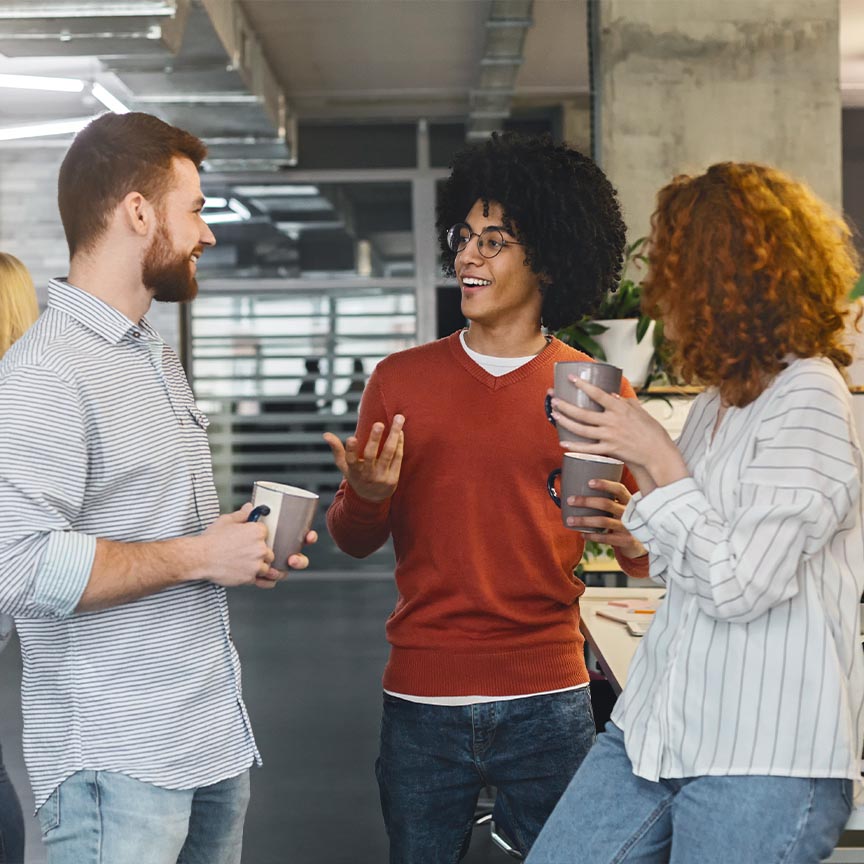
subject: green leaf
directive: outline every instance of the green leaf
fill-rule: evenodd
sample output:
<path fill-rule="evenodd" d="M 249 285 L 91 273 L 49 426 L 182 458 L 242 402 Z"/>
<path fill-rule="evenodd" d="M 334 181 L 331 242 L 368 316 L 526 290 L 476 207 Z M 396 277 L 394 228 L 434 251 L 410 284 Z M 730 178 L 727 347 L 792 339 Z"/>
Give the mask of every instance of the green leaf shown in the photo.
<path fill-rule="evenodd" d="M 582 327 L 586 334 L 593 335 L 597 335 L 606 332 L 609 328 L 606 326 L 590 320 L 586 320 Z"/>
<path fill-rule="evenodd" d="M 640 343 L 647 332 L 652 320 L 647 316 L 642 315 L 639 319 L 636 331 L 636 340 L 637 344 Z"/>

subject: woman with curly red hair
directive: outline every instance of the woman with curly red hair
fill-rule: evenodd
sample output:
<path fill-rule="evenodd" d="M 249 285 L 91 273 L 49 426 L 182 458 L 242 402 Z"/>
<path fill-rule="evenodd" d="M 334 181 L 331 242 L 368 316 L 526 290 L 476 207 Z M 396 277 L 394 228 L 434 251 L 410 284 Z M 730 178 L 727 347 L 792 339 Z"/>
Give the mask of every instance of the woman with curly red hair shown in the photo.
<path fill-rule="evenodd" d="M 636 400 L 617 398 L 574 379 L 605 411 L 588 413 L 561 401 L 553 402 L 559 425 L 598 443 L 577 445 L 582 451 L 616 457 L 627 462 L 641 489 L 628 502 L 622 522 L 649 550 L 651 576 L 666 586 L 666 596 L 630 667 L 628 681 L 607 726 L 547 822 L 528 859 L 529 864 L 766 861 L 811 863 L 829 856 L 851 812 L 864 736 L 864 664 L 859 633 L 859 602 L 864 586 L 864 529 L 862 525 L 862 458 L 843 370 L 852 360 L 843 338 L 848 295 L 856 279 L 857 261 L 847 225 L 803 185 L 774 169 L 752 164 L 721 163 L 697 177 L 678 177 L 659 193 L 654 219 L 643 308 L 662 317 L 684 380 L 707 386 L 692 407 L 677 446 Z"/>

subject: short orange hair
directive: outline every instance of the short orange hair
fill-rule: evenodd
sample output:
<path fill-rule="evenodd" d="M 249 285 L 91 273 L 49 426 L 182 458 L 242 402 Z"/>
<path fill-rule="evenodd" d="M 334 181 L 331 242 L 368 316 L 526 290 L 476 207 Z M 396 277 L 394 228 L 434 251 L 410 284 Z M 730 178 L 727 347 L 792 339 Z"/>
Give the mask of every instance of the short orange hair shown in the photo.
<path fill-rule="evenodd" d="M 848 225 L 807 187 L 776 169 L 751 163 L 719 163 L 698 177 L 678 176 L 659 192 L 648 253 L 649 273 L 643 287 L 643 310 L 664 319 L 673 349 L 672 362 L 686 381 L 717 386 L 725 403 L 742 407 L 753 401 L 785 366 L 785 355 L 828 357 L 840 371 L 853 360 L 844 339 L 845 318 L 849 311 L 848 298 L 857 278 L 859 264 Z"/>

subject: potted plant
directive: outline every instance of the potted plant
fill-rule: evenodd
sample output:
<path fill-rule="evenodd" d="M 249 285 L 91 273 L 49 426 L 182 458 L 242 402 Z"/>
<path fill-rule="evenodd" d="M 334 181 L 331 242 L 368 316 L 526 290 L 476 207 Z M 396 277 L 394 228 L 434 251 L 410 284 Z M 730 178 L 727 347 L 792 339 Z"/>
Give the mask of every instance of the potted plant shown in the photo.
<path fill-rule="evenodd" d="M 642 237 L 626 247 L 621 279 L 617 287 L 605 296 L 593 315 L 586 316 L 555 334 L 563 341 L 599 360 L 605 361 L 620 367 L 635 389 L 644 387 L 654 362 L 661 335 L 653 320 L 640 312 L 641 294 L 640 283 L 631 278 L 630 271 L 643 269 L 648 260 L 641 251 L 647 239 Z"/>

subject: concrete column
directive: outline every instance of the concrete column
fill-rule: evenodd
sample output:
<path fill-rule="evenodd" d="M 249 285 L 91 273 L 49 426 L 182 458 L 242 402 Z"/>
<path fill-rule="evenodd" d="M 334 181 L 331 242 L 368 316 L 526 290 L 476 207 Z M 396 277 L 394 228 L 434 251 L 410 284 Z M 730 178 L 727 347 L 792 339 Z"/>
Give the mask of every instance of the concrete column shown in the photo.
<path fill-rule="evenodd" d="M 647 233 L 657 190 L 676 174 L 698 172 L 717 161 L 754 161 L 774 165 L 809 183 L 816 193 L 839 210 L 841 206 L 841 108 L 839 84 L 838 0 L 605 0 L 596 4 L 598 34 L 595 57 L 595 121 L 597 125 L 599 162 L 619 190 L 631 239 Z"/>
<path fill-rule="evenodd" d="M 562 103 L 562 126 L 563 140 L 582 153 L 588 156 L 592 156 L 591 131 L 591 107 L 588 99 L 584 97 L 572 99 Z"/>

